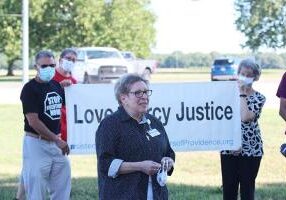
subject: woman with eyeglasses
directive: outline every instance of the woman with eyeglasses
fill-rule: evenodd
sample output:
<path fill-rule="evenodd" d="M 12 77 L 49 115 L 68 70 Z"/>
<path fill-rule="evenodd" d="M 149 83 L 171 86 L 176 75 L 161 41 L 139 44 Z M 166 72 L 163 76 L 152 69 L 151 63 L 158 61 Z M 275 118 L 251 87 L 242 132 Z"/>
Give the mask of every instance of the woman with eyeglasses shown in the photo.
<path fill-rule="evenodd" d="M 166 176 L 172 174 L 175 157 L 175 154 L 170 145 L 168 137 L 162 124 L 157 118 L 147 113 L 149 102 L 149 98 L 152 94 L 147 81 L 138 75 L 134 74 L 127 74 L 119 79 L 115 86 L 115 95 L 119 105 L 118 110 L 114 113 L 106 117 L 100 124 L 96 133 L 96 145 L 98 172 L 99 199 L 102 200 L 142 200 L 152 200 L 158 199 L 163 200 L 168 199 L 168 191 L 166 185 Z"/>

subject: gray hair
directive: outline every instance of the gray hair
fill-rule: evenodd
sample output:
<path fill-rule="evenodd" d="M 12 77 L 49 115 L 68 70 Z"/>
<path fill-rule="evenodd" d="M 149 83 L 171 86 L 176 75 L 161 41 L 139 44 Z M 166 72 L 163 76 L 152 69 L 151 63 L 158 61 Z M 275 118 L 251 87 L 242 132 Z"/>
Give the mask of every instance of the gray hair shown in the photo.
<path fill-rule="evenodd" d="M 77 52 L 72 48 L 67 48 L 65 49 L 61 52 L 60 57 L 61 58 L 65 57 L 66 55 L 71 53 L 72 54 L 76 56 L 77 56 Z"/>
<path fill-rule="evenodd" d="M 43 50 L 41 51 L 40 51 L 36 54 L 35 59 L 35 63 L 38 63 L 38 60 L 42 58 L 55 58 L 52 52 L 51 51 Z"/>
<path fill-rule="evenodd" d="M 261 74 L 261 67 L 256 63 L 255 62 L 253 59 L 247 58 L 248 59 L 244 59 L 239 63 L 238 70 L 238 75 L 243 67 L 252 69 L 254 75 L 254 79 L 256 82 L 259 78 Z"/>
<path fill-rule="evenodd" d="M 121 77 L 121 79 L 120 77 L 116 83 L 114 88 L 115 96 L 120 106 L 123 103 L 120 100 L 120 95 L 124 94 L 128 94 L 132 85 L 137 82 L 143 82 L 147 85 L 149 85 L 149 82 L 140 76 L 141 75 L 135 74 L 126 74 Z"/>

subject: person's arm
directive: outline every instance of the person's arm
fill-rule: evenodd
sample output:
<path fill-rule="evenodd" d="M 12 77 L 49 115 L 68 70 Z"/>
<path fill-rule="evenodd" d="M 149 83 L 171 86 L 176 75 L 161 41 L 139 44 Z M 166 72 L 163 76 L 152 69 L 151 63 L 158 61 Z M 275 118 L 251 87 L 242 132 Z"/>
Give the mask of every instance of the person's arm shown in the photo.
<path fill-rule="evenodd" d="M 163 132 L 164 136 L 165 135 L 167 143 L 167 149 L 165 153 L 164 152 L 164 156 L 161 160 L 161 164 L 163 164 L 163 162 L 168 162 L 168 170 L 167 168 L 168 173 L 167 173 L 170 177 L 172 174 L 174 169 L 175 159 L 175 153 L 172 148 L 170 144 L 168 136 L 164 127 L 160 120 L 157 121 L 158 125 Z"/>
<path fill-rule="evenodd" d="M 136 162 L 122 162 L 118 171 L 118 174 L 126 174 L 136 172 L 142 172 L 148 175 L 154 175 L 158 171 L 161 166 L 162 165 L 158 163 L 150 160 L 144 160 L 146 161 Z"/>
<path fill-rule="evenodd" d="M 116 154 L 116 144 L 119 139 L 120 135 L 119 131 L 119 125 L 116 119 L 110 118 L 105 118 L 100 124 L 96 133 L 96 150 L 99 170 L 103 173 L 108 175 L 109 177 L 114 178 L 121 174 L 125 174 L 137 172 L 142 172 L 148 175 L 152 175 L 156 173 L 160 167 L 160 163 L 157 163 L 149 160 L 138 162 L 127 162 L 119 158 Z"/>
<path fill-rule="evenodd" d="M 69 154 L 69 149 L 67 143 L 59 138 L 56 134 L 49 130 L 45 124 L 40 120 L 37 113 L 28 113 L 25 115 L 30 126 L 40 135 L 49 140 L 54 141 L 59 148 L 62 149 L 63 153 L 65 154 Z"/>
<path fill-rule="evenodd" d="M 280 97 L 280 103 L 279 114 L 284 120 L 285 122 L 286 120 L 286 98 Z"/>
<path fill-rule="evenodd" d="M 240 107 L 241 121 L 246 122 L 252 121 L 255 117 L 255 113 L 250 110 L 249 109 L 247 103 L 247 97 L 240 97 Z"/>
<path fill-rule="evenodd" d="M 279 114 L 284 120 L 285 122 L 286 120 L 286 95 L 285 91 L 286 83 L 286 71 L 283 75 L 279 84 L 279 86 L 277 90 L 276 95 L 279 99 L 280 97 L 280 103 Z"/>

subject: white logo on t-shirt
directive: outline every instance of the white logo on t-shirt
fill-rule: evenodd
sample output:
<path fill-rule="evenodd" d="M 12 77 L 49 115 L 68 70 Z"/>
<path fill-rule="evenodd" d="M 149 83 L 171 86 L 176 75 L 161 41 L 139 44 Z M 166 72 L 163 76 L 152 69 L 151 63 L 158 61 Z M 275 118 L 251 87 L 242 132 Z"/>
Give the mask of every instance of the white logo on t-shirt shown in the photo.
<path fill-rule="evenodd" d="M 54 92 L 50 92 L 48 93 L 47 94 L 44 103 L 44 112 L 47 116 L 53 120 L 55 120 L 60 119 L 61 113 L 62 102 L 62 98 L 58 93 Z"/>

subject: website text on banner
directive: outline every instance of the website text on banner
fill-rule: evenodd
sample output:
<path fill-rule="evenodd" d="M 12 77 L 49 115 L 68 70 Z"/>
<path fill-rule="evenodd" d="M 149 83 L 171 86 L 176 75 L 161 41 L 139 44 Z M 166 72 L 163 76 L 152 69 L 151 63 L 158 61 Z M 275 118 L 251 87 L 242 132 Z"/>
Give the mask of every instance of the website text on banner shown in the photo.
<path fill-rule="evenodd" d="M 153 91 L 149 109 L 149 113 L 155 115 L 164 125 L 169 137 L 172 148 L 176 151 L 215 150 L 237 150 L 241 145 L 241 136 L 239 100 L 239 93 L 236 82 L 226 81 L 222 82 L 186 83 L 155 84 L 151 84 L 150 87 Z M 68 135 L 68 144 L 70 145 L 71 153 L 80 154 L 84 154 L 95 153 L 95 133 L 100 122 L 105 116 L 110 114 L 116 110 L 118 106 L 114 96 L 114 84 L 91 84 L 89 85 L 81 84 L 66 88 L 66 96 Z"/>

